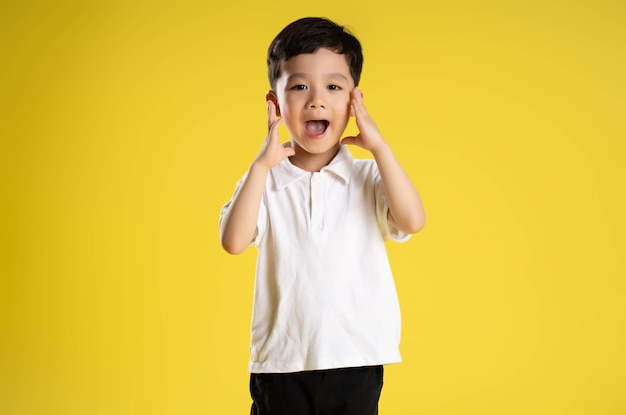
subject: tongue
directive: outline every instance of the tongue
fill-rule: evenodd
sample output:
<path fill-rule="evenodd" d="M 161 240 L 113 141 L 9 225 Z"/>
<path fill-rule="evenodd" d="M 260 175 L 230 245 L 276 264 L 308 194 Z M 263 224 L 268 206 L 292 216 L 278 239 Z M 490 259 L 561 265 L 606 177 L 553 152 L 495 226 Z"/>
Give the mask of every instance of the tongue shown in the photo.
<path fill-rule="evenodd" d="M 306 130 L 315 135 L 319 135 L 321 134 L 326 130 L 327 126 L 327 122 L 325 121 L 319 121 L 315 120 L 317 121 L 307 121 L 306 124 Z"/>

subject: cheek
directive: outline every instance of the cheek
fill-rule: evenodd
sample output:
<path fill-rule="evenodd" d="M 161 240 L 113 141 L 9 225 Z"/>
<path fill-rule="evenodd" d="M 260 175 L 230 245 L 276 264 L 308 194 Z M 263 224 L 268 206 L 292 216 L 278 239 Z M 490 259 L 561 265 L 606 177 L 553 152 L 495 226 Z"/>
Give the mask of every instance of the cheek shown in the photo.
<path fill-rule="evenodd" d="M 283 97 L 281 100 L 280 96 L 278 100 L 278 105 L 280 109 L 282 117 L 288 116 L 292 116 L 294 111 L 293 110 L 294 106 L 292 102 L 289 100 Z"/>
<path fill-rule="evenodd" d="M 345 100 L 345 108 L 346 108 L 348 112 L 350 112 L 352 108 L 352 100 L 350 95 L 348 95 Z"/>
<path fill-rule="evenodd" d="M 279 99 L 279 104 L 282 116 L 286 124 L 289 124 L 297 121 L 301 115 L 299 109 L 301 105 L 298 101 L 294 99 L 289 99 L 288 97 L 284 97 L 281 99 Z"/>
<path fill-rule="evenodd" d="M 281 116 L 286 125 L 288 126 L 292 125 L 295 121 L 297 117 L 293 110 L 287 105 L 281 107 Z"/>
<path fill-rule="evenodd" d="M 348 118 L 354 115 L 352 107 L 352 104 L 350 99 L 348 99 L 346 104 L 345 105 L 345 117 Z"/>
<path fill-rule="evenodd" d="M 281 116 L 286 127 L 290 135 L 294 135 L 298 131 L 299 125 L 299 118 L 297 112 L 293 111 L 293 108 L 288 105 L 283 106 L 285 107 L 281 107 Z"/>

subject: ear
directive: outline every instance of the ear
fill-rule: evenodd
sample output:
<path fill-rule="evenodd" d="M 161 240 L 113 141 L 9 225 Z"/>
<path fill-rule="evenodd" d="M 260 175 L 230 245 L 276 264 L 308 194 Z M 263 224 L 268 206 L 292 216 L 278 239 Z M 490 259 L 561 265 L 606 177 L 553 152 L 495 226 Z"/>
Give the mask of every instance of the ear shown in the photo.
<path fill-rule="evenodd" d="M 266 97 L 266 101 L 271 101 L 275 104 L 276 108 L 276 114 L 277 116 L 281 116 L 279 107 L 277 97 L 274 91 L 273 90 L 269 90 L 266 94 L 265 99 Z"/>

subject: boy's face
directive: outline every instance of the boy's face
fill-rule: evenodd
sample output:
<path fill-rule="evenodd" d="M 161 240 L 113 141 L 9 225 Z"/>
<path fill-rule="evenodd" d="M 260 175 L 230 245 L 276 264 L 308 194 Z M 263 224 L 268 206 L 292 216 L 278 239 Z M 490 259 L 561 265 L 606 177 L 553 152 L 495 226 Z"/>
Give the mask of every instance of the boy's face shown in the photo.
<path fill-rule="evenodd" d="M 274 92 L 278 107 L 293 141 L 308 153 L 319 154 L 335 150 L 347 125 L 351 111 L 351 92 L 355 86 L 345 56 L 321 47 L 315 53 L 297 55 L 286 61 L 283 65 L 281 76 L 276 80 L 276 88 Z"/>

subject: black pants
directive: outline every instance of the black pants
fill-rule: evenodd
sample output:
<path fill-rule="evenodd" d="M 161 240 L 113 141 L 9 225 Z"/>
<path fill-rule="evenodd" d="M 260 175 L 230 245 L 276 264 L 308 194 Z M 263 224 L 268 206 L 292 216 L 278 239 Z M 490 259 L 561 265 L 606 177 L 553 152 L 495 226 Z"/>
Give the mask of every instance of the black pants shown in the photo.
<path fill-rule="evenodd" d="M 253 401 L 251 414 L 258 415 L 378 415 L 378 403 L 383 384 L 383 366 L 372 366 L 340 369 L 336 369 L 279 374 L 252 374 L 250 381 L 250 390 Z"/>

